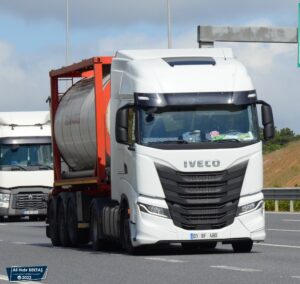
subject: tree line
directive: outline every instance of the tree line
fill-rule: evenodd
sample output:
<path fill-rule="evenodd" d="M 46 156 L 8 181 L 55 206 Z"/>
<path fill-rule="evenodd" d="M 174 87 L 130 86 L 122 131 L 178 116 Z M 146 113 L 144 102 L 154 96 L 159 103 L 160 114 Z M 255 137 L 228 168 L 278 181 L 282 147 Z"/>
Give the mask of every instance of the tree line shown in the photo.
<path fill-rule="evenodd" d="M 263 149 L 264 153 L 269 153 L 273 151 L 281 149 L 283 147 L 289 143 L 295 141 L 300 140 L 300 135 L 296 135 L 293 130 L 292 130 L 289 128 L 285 128 L 279 129 L 275 128 L 275 134 L 274 138 L 270 139 L 270 140 L 264 143 Z M 261 136 L 262 134 L 262 128 L 261 130 Z"/>

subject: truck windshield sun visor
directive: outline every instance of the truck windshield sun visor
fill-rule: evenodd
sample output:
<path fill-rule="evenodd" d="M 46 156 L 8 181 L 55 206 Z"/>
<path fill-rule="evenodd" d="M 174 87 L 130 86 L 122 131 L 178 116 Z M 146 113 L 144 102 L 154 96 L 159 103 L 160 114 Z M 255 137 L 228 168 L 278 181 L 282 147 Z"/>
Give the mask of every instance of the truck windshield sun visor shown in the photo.
<path fill-rule="evenodd" d="M 3 145 L 10 144 L 8 145 L 19 144 L 51 144 L 51 137 L 49 136 L 36 136 L 38 137 L 30 136 L 26 137 L 6 137 L 0 138 L 0 144 L 5 144 Z"/>
<path fill-rule="evenodd" d="M 244 105 L 253 104 L 257 102 L 256 90 L 249 90 L 251 91 L 227 92 L 213 92 L 191 93 L 168 93 L 162 94 L 156 93 L 149 94 L 139 93 L 135 93 L 135 105 L 142 107 L 155 107 L 178 106 L 208 105 Z"/>

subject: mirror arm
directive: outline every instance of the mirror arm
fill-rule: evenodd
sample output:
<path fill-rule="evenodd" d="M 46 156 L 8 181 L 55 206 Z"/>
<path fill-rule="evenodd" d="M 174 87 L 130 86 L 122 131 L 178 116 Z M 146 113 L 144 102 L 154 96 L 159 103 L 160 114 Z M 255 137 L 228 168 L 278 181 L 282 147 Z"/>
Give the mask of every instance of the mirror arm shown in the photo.
<path fill-rule="evenodd" d="M 258 100 L 257 99 L 256 104 L 259 104 L 271 107 L 271 105 L 266 102 L 262 100 Z"/>
<path fill-rule="evenodd" d="M 135 146 L 133 145 L 128 145 L 128 150 L 133 151 L 135 151 Z"/>

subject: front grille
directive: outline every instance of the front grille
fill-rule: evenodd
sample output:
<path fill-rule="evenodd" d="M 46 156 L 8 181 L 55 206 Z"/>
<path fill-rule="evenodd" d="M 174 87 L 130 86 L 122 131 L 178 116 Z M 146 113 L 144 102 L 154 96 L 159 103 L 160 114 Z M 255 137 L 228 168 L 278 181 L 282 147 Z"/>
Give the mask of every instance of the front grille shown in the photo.
<path fill-rule="evenodd" d="M 43 192 L 25 192 L 27 193 L 22 192 L 15 195 L 14 195 L 12 208 L 15 209 L 45 209 L 47 205 L 47 194 L 41 193 Z"/>
<path fill-rule="evenodd" d="M 166 197 L 166 201 L 168 205 L 173 222 L 178 227 L 190 230 L 219 229 L 232 224 L 236 215 L 240 194 L 248 162 L 244 162 L 224 171 L 214 172 L 179 172 L 170 168 L 156 163 L 156 168 Z"/>

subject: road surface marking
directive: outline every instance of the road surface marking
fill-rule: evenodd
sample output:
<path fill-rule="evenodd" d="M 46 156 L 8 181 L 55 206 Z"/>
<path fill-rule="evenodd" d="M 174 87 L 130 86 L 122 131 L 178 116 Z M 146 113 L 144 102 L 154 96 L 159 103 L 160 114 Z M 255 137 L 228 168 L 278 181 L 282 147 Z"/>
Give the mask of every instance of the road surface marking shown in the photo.
<path fill-rule="evenodd" d="M 289 222 L 300 222 L 300 220 L 294 219 L 282 219 L 282 221 Z"/>
<path fill-rule="evenodd" d="M 11 242 L 12 244 L 23 245 L 27 245 L 29 244 L 24 242 L 20 242 L 16 241 L 18 242 Z"/>
<path fill-rule="evenodd" d="M 262 272 L 262 270 L 247 268 L 236 267 L 230 266 L 224 266 L 220 265 L 222 266 L 209 266 L 212 268 L 217 268 L 222 269 L 235 271 L 248 272 Z"/>
<path fill-rule="evenodd" d="M 3 240 L 0 240 L 0 242 L 3 242 Z"/>
<path fill-rule="evenodd" d="M 6 226 L 7 224 L 0 223 L 0 226 Z"/>
<path fill-rule="evenodd" d="M 255 245 L 262 246 L 278 247 L 285 248 L 293 248 L 300 249 L 300 246 L 286 245 L 275 244 L 263 243 L 255 243 Z"/>
<path fill-rule="evenodd" d="M 187 261 L 180 260 L 174 259 L 156 258 L 158 257 L 148 257 L 143 259 L 150 260 L 159 261 L 163 262 L 176 263 L 186 263 Z"/>
<path fill-rule="evenodd" d="M 274 231 L 289 232 L 300 232 L 300 230 L 296 230 L 286 229 L 280 229 L 270 228 L 272 229 L 267 229 L 267 231 Z"/>
<path fill-rule="evenodd" d="M 43 284 L 42 282 L 32 281 L 15 281 L 12 283 L 27 284 Z M 0 273 L 0 280 L 3 280 L 9 282 L 8 277 L 4 275 L 1 275 Z"/>
<path fill-rule="evenodd" d="M 290 278 L 293 278 L 300 279 L 300 276 L 290 276 Z"/>

